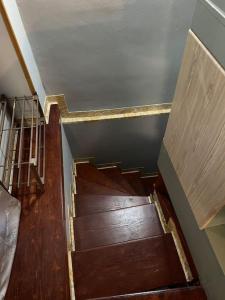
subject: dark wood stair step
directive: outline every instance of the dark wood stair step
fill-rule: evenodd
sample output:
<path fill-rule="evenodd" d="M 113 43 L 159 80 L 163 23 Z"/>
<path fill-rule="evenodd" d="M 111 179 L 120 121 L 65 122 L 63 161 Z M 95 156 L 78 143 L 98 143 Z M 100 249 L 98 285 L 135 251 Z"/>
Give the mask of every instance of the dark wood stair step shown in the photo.
<path fill-rule="evenodd" d="M 137 172 L 128 172 L 122 173 L 122 174 L 127 181 L 128 181 L 135 191 L 139 196 L 143 196 L 147 195 L 143 186 L 140 178 L 141 174 L 138 170 Z"/>
<path fill-rule="evenodd" d="M 82 216 L 103 212 L 116 210 L 124 208 L 132 207 L 140 205 L 148 204 L 150 202 L 149 201 L 148 197 L 138 196 L 123 196 L 101 195 L 81 195 L 77 194 L 75 203 L 76 209 L 76 215 L 77 217 Z"/>
<path fill-rule="evenodd" d="M 76 183 L 77 193 L 80 194 L 84 194 L 103 195 L 128 195 L 128 193 L 127 192 L 123 192 L 119 190 L 110 188 L 103 185 L 98 184 L 93 182 L 88 181 L 80 177 L 76 177 Z"/>
<path fill-rule="evenodd" d="M 163 235 L 163 231 L 154 205 L 152 204 L 133 207 L 90 215 L 74 218 L 74 231 L 76 250 L 80 251 L 82 250 L 105 246 L 135 240 L 147 238 L 149 237 Z"/>
<path fill-rule="evenodd" d="M 187 243 L 181 227 L 178 219 L 176 215 L 175 211 L 169 198 L 165 194 L 157 193 L 157 196 L 161 207 L 163 211 L 164 216 L 167 222 L 168 222 L 169 218 L 172 218 L 175 223 L 178 234 L 180 239 L 186 256 L 191 270 L 193 276 L 193 280 L 197 281 L 199 276 L 193 260 Z"/>
<path fill-rule="evenodd" d="M 144 188 L 144 189 L 146 193 L 146 195 L 154 194 L 153 193 L 154 189 L 154 185 L 157 180 L 157 176 L 150 176 L 148 177 L 140 177 L 140 179 Z"/>
<path fill-rule="evenodd" d="M 130 195 L 137 195 L 136 191 L 134 189 L 126 179 L 121 173 L 121 171 L 119 167 L 112 167 L 110 168 L 100 169 L 101 173 L 102 172 L 112 180 L 118 184 L 122 186 L 122 188 L 126 190 Z"/>
<path fill-rule="evenodd" d="M 77 173 L 77 177 L 80 177 L 88 181 L 103 185 L 104 186 L 123 192 L 127 193 L 127 191 L 120 185 L 116 183 L 108 177 L 102 172 L 100 171 L 94 166 L 89 163 L 81 163 L 83 164 L 78 164 L 76 165 Z"/>
<path fill-rule="evenodd" d="M 109 300 L 107 299 L 116 300 L 207 300 L 206 294 L 201 286 L 195 286 L 191 287 L 183 287 L 179 288 L 167 289 L 155 291 L 140 293 L 135 294 L 123 295 L 111 297 L 96 298 L 92 298 L 92 300 Z"/>
<path fill-rule="evenodd" d="M 76 299 L 79 300 L 104 297 L 109 297 L 118 295 L 143 292 L 168 286 L 172 286 L 180 284 L 185 284 L 185 278 L 178 256 L 171 234 L 121 244 L 84 251 L 76 251 L 72 253 L 73 266 L 75 271 L 74 277 L 75 283 Z"/>

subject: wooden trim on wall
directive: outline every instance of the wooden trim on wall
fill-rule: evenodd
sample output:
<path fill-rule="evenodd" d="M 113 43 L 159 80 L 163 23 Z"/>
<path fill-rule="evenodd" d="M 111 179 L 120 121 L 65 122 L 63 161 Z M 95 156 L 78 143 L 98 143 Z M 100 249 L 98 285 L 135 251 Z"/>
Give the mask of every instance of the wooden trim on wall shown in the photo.
<path fill-rule="evenodd" d="M 11 41 L 14 48 L 20 64 L 26 80 L 27 82 L 31 93 L 34 94 L 36 93 L 35 88 L 28 70 L 19 45 L 14 32 L 10 21 L 5 7 L 2 1 L 0 1 L 0 12 L 4 22 L 9 35 Z"/>

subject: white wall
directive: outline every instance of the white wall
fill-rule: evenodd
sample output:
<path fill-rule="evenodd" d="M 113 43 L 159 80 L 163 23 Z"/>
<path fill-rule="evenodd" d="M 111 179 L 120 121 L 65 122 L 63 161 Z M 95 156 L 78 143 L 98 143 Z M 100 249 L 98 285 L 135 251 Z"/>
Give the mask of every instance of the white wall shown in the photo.
<path fill-rule="evenodd" d="M 1 64 L 0 73 L 0 94 L 4 94 L 9 97 L 13 96 L 17 96 L 30 95 L 30 90 L 22 69 L 17 57 L 15 50 L 12 44 L 6 27 L 0 14 L 0 66 Z"/>
<path fill-rule="evenodd" d="M 20 48 L 26 64 L 32 80 L 35 88 L 40 100 L 42 107 L 44 106 L 44 103 L 46 95 L 36 63 L 33 54 L 26 32 L 24 28 L 18 8 L 15 0 L 3 0 L 3 3 L 5 7 L 10 21 Z"/>

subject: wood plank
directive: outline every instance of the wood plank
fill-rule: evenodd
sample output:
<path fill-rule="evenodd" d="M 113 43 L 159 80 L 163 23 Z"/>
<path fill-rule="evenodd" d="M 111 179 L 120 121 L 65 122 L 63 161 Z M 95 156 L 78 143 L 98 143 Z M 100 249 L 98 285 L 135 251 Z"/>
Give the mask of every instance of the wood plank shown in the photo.
<path fill-rule="evenodd" d="M 121 173 L 121 171 L 118 167 L 114 167 L 112 168 L 108 168 L 99 170 L 102 172 L 108 177 L 110 178 L 118 184 L 122 186 L 130 195 L 137 195 L 137 194 L 134 189 L 126 179 Z"/>
<path fill-rule="evenodd" d="M 125 208 L 141 205 L 147 204 L 150 202 L 149 201 L 148 197 L 136 196 L 123 196 L 101 195 L 94 195 L 94 196 L 90 194 L 91 195 L 76 195 L 75 205 L 76 209 L 76 217 L 93 214 Z"/>
<path fill-rule="evenodd" d="M 108 247 L 98 248 L 88 251 L 76 251 L 73 255 L 73 263 L 75 271 L 75 283 L 76 299 L 79 300 L 103 297 L 107 297 L 132 293 L 143 292 L 167 286 L 179 284 L 185 284 L 185 279 L 173 241 L 172 237 L 169 233 L 168 235 L 116 245 Z"/>
<path fill-rule="evenodd" d="M 91 182 L 80 177 L 76 177 L 76 184 L 77 192 L 79 195 L 84 194 L 103 195 L 128 195 L 128 193 L 127 192 L 123 192 L 119 190 L 110 188 L 103 185 L 92 182 Z"/>
<path fill-rule="evenodd" d="M 140 172 L 133 172 L 129 173 L 122 173 L 122 174 L 130 184 L 133 188 L 137 194 L 137 195 L 141 196 L 145 196 L 147 195 L 141 181 L 140 176 L 141 175 Z"/>
<path fill-rule="evenodd" d="M 109 300 L 107 299 L 116 300 L 140 300 L 192 300 L 207 300 L 206 294 L 202 288 L 202 287 L 198 286 L 194 286 L 192 287 L 185 287 L 169 289 L 161 290 L 157 291 L 153 291 L 141 293 L 127 295 L 123 295 L 111 297 L 97 298 L 91 300 Z"/>
<path fill-rule="evenodd" d="M 154 176 L 152 177 L 141 177 L 140 179 L 144 188 L 146 195 L 148 195 L 153 194 L 154 190 L 154 184 L 156 183 L 158 176 Z"/>
<path fill-rule="evenodd" d="M 32 195 L 18 196 L 22 206 L 22 210 L 17 247 L 7 294 L 5 300 L 11 300 L 51 299 L 64 300 L 70 299 L 67 257 L 67 248 L 65 222 L 63 188 L 62 156 L 61 141 L 61 131 L 59 121 L 59 109 L 54 104 L 51 109 L 49 125 L 46 128 L 46 169 L 45 192 L 41 195 Z"/>
<path fill-rule="evenodd" d="M 83 164 L 78 164 L 76 165 L 77 173 L 77 177 L 80 177 L 88 181 L 95 183 L 100 184 L 107 187 L 107 188 L 111 188 L 122 192 L 126 192 L 127 193 L 126 189 L 125 189 L 119 184 L 112 180 L 102 172 L 96 168 L 96 167 L 89 163 L 81 163 Z"/>
<path fill-rule="evenodd" d="M 128 208 L 91 215 L 75 218 L 74 221 L 75 244 L 78 251 L 98 247 L 135 240 L 142 239 L 154 236 L 163 235 L 163 231 L 154 204 L 145 205 Z"/>
<path fill-rule="evenodd" d="M 181 68 L 177 84 L 176 90 L 164 140 L 165 145 L 196 219 L 200 228 L 205 228 L 212 219 L 220 210 L 225 204 L 225 187 L 224 183 L 225 179 L 225 161 L 224 157 L 225 141 L 225 71 L 218 63 L 197 37 L 190 30 L 189 32 Z"/>

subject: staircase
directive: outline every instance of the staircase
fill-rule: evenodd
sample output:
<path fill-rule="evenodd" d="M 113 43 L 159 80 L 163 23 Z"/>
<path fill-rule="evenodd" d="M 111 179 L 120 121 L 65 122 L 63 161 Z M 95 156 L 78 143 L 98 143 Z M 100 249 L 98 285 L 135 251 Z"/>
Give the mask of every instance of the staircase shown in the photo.
<path fill-rule="evenodd" d="M 163 299 L 167 300 L 184 299 L 207 299 L 199 284 L 198 275 L 174 211 L 164 186 L 159 176 L 142 178 L 140 172 L 121 172 L 120 168 L 116 166 L 98 169 L 93 165 L 87 162 L 76 164 L 76 192 L 71 221 L 72 244 L 71 258 L 76 300 L 93 299 L 145 299 L 152 300 Z"/>

